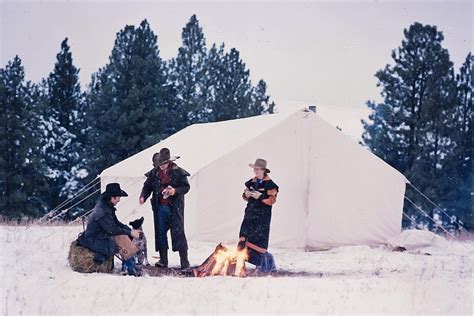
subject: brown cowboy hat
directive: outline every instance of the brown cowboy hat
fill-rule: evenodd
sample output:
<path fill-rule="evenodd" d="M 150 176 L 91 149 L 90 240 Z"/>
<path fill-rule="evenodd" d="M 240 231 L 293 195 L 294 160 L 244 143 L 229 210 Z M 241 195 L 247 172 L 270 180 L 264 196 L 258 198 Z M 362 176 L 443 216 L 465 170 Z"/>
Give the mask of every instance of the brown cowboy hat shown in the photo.
<path fill-rule="evenodd" d="M 153 164 L 156 168 L 157 167 L 162 164 L 177 160 L 177 159 L 181 158 L 179 156 L 175 156 L 171 157 L 170 152 L 171 151 L 167 148 L 162 148 L 159 153 L 155 153 L 152 158 Z"/>
<path fill-rule="evenodd" d="M 265 159 L 257 158 L 254 164 L 249 163 L 249 167 L 254 168 L 260 168 L 265 169 L 266 173 L 270 173 L 270 169 L 267 168 L 267 161 Z"/>

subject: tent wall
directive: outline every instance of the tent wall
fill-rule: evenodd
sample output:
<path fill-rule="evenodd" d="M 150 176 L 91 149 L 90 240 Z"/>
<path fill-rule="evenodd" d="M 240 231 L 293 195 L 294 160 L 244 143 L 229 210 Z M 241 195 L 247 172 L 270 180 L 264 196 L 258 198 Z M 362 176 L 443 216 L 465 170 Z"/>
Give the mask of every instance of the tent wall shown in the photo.
<path fill-rule="evenodd" d="M 311 121 L 311 144 L 310 148 L 311 156 L 311 179 L 309 189 L 309 206 L 307 248 L 314 249 L 326 248 L 340 245 L 371 244 L 384 243 L 388 239 L 398 235 L 401 229 L 402 212 L 405 187 L 405 178 L 397 171 L 389 166 L 383 161 L 326 122 L 313 115 Z"/>
<path fill-rule="evenodd" d="M 278 201 L 273 208 L 270 243 L 273 247 L 304 248 L 306 234 L 304 229 L 306 213 L 308 173 L 308 157 L 306 149 L 309 141 L 307 130 L 310 126 L 300 119 L 303 113 L 299 112 L 297 114 L 265 132 L 244 145 L 217 160 L 198 173 L 196 186 L 197 196 L 197 209 L 188 208 L 187 212 L 196 212 L 197 218 L 194 239 L 202 241 L 236 243 L 246 203 L 241 196 L 244 189 L 244 182 L 253 177 L 253 171 L 247 164 L 254 162 L 257 157 L 267 158 L 270 169 L 274 171 L 270 175 L 275 182 L 280 185 L 281 193 L 278 197 Z"/>

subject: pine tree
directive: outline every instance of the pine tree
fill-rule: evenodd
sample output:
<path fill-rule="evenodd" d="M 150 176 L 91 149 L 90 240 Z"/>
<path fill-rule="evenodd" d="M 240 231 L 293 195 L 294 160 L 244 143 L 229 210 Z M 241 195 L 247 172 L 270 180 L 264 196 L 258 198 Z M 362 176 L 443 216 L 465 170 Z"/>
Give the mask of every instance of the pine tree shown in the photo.
<path fill-rule="evenodd" d="M 82 130 L 84 126 L 84 119 L 82 113 L 81 93 L 78 75 L 79 71 L 74 65 L 67 37 L 62 42 L 53 71 L 44 83 L 39 98 L 39 102 L 43 108 L 42 114 L 43 138 L 43 146 L 46 163 L 48 169 L 46 174 L 49 179 L 49 198 L 50 206 L 55 207 L 63 200 L 72 196 L 81 187 L 82 181 L 88 174 L 83 165 L 84 148 Z"/>
<path fill-rule="evenodd" d="M 447 50 L 442 47 L 443 34 L 434 26 L 415 23 L 404 31 L 404 38 L 400 47 L 392 52 L 393 65 L 389 65 L 375 74 L 379 81 L 378 85 L 382 87 L 383 103 L 367 102 L 372 112 L 368 121 L 363 121 L 364 127 L 363 142 L 376 154 L 401 172 L 424 192 L 443 205 L 449 201 L 450 184 L 438 180 L 447 176 L 447 169 L 443 168 L 454 146 L 450 133 L 453 124 L 452 115 L 456 102 L 456 96 L 453 66 Z M 432 210 L 432 207 L 410 191 L 407 191 L 408 196 L 427 210 Z M 406 212 L 412 213 L 413 209 L 407 207 Z"/>
<path fill-rule="evenodd" d="M 224 43 L 219 47 L 215 44 L 207 51 L 204 33 L 197 18 L 194 14 L 183 29 L 182 36 L 182 45 L 179 49 L 177 57 L 171 61 L 171 76 L 177 95 L 177 106 L 174 114 L 177 130 L 194 123 L 211 122 L 239 118 L 274 112 L 274 103 L 270 101 L 266 92 L 267 88 L 266 84 L 262 79 L 255 88 L 250 80 L 250 74 L 240 57 L 240 53 L 233 47 L 227 54 L 224 50 Z"/>
<path fill-rule="evenodd" d="M 267 94 L 267 85 L 265 81 L 261 79 L 256 86 L 253 91 L 251 111 L 253 112 L 252 115 L 269 114 L 274 113 L 275 105 L 274 101 L 270 102 L 270 98 Z"/>
<path fill-rule="evenodd" d="M 193 15 L 182 31 L 182 45 L 179 49 L 177 57 L 170 62 L 171 78 L 175 87 L 177 100 L 177 105 L 175 113 L 176 121 L 176 129 L 178 130 L 190 124 L 203 122 L 207 122 L 207 107 L 206 100 L 208 91 L 207 87 L 208 83 L 206 75 L 206 66 L 207 52 L 204 34 L 195 14 Z"/>
<path fill-rule="evenodd" d="M 453 190 L 451 199 L 449 205 L 450 209 L 454 210 L 454 214 L 459 218 L 468 229 L 474 229 L 474 217 L 473 212 L 474 208 L 473 201 L 473 174 L 474 170 L 472 165 L 474 152 L 473 143 L 474 134 L 473 101 L 473 95 L 472 93 L 474 81 L 472 74 L 474 65 L 474 58 L 470 52 L 460 69 L 460 73 L 456 76 L 458 96 L 458 100 L 454 115 L 454 128 L 452 132 L 456 145 L 450 158 L 450 167 Z"/>
<path fill-rule="evenodd" d="M 265 82 L 261 80 L 256 87 L 253 86 L 250 77 L 250 72 L 240 57 L 240 53 L 233 47 L 228 53 L 224 53 L 224 43 L 219 48 L 214 44 L 210 50 L 208 55 L 209 87 L 210 92 L 208 97 L 209 113 L 210 121 L 219 121 L 252 116 L 268 113 L 273 113 L 275 104 L 269 101 L 266 91 L 267 87 Z"/>
<path fill-rule="evenodd" d="M 157 37 L 150 28 L 148 23 L 145 19 L 138 28 L 128 25 L 117 34 L 114 46 L 108 64 L 93 75 L 92 81 L 88 95 L 86 108 L 90 129 L 88 133 L 88 158 L 92 174 L 95 175 L 107 167 L 136 153 L 159 141 L 174 131 L 172 116 L 172 108 L 175 102 L 173 88 L 169 85 L 168 73 L 166 65 L 159 56 Z"/>
<path fill-rule="evenodd" d="M 12 61 L 8 62 L 5 68 L 0 69 L 0 105 L 2 112 L 1 120 L 0 149 L 1 153 L 0 166 L 0 195 L 0 214 L 9 218 L 19 218 L 23 216 L 33 217 L 42 214 L 47 208 L 44 198 L 44 193 L 47 188 L 44 176 L 43 162 L 41 158 L 38 126 L 39 124 L 34 99 L 35 87 L 25 80 L 24 68 L 20 59 L 17 55 Z"/>

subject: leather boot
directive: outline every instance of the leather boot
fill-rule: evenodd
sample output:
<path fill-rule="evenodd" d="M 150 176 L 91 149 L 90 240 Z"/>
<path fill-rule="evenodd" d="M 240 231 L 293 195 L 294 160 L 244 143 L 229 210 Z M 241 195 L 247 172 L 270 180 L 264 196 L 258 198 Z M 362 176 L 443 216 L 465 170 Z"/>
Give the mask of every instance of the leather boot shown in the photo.
<path fill-rule="evenodd" d="M 159 252 L 160 256 L 160 260 L 157 262 L 155 264 L 156 267 L 167 268 L 168 266 L 168 250 L 166 249 L 160 249 Z"/>
<path fill-rule="evenodd" d="M 179 253 L 180 257 L 181 269 L 186 269 L 190 267 L 190 264 L 188 258 L 188 253 L 187 249 L 185 250 L 180 250 Z"/>

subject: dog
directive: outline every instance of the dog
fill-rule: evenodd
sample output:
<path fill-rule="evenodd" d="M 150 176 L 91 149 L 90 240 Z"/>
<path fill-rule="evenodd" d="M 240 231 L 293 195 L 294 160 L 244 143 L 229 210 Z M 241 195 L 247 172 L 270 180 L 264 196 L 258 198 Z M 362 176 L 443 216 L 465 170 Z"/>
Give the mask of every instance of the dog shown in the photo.
<path fill-rule="evenodd" d="M 144 221 L 144 217 L 139 218 L 133 221 L 129 222 L 129 224 L 133 229 L 138 230 L 140 231 L 140 235 L 139 238 L 133 238 L 132 241 L 138 248 L 138 252 L 134 255 L 134 259 L 135 263 L 141 265 L 145 264 L 146 266 L 150 265 L 147 258 L 147 240 L 142 226 Z"/>

